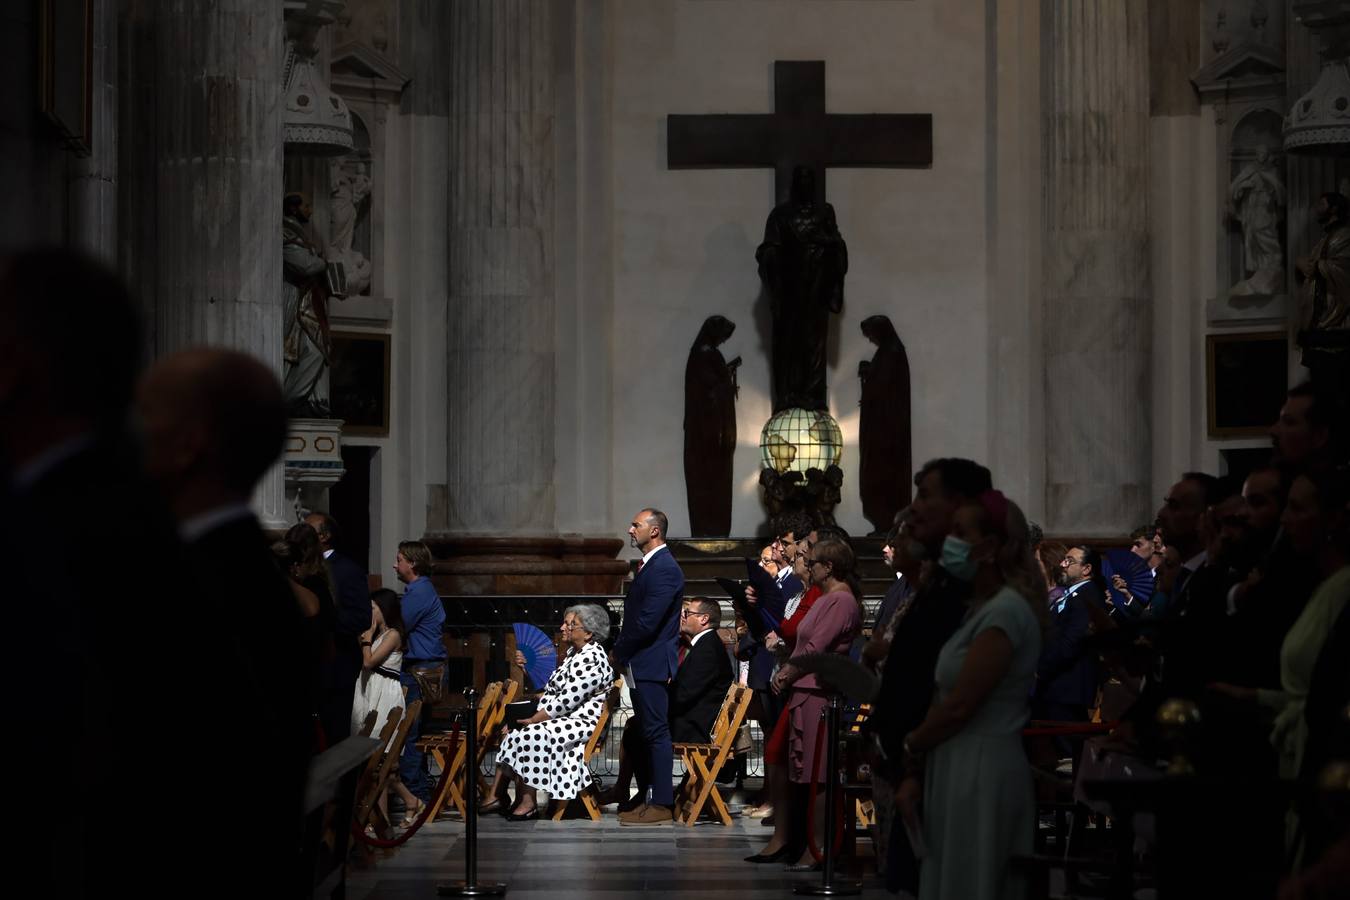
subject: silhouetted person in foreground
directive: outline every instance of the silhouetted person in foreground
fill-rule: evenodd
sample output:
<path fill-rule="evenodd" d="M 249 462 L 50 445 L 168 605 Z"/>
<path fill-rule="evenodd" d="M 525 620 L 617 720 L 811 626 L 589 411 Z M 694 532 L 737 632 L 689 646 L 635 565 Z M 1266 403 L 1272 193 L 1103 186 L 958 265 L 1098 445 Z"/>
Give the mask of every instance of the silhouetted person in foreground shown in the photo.
<path fill-rule="evenodd" d="M 11 635 L 12 671 L 42 686 L 39 695 L 11 706 L 11 728 L 23 737 L 19 754 L 30 763 L 10 780 L 10 800 L 23 817 L 39 816 L 22 837 L 22 857 L 49 896 L 64 896 L 133 888 L 142 896 L 164 895 L 178 872 L 202 868 L 195 843 L 163 822 L 189 808 L 193 792 L 208 782 L 193 775 L 193 750 L 173 750 L 170 735 L 182 725 L 187 699 L 184 680 L 159 664 L 181 662 L 174 649 L 195 642 L 182 632 L 181 604 L 193 600 L 160 588 L 181 583 L 187 575 L 171 520 L 142 474 L 137 449 L 125 426 L 138 365 L 140 329 L 130 297 L 114 273 L 86 257 L 61 249 L 41 249 L 0 259 L 0 560 L 6 579 L 4 595 L 18 620 L 37 623 L 41 640 Z M 155 861 L 147 864 L 148 841 Z"/>
<path fill-rule="evenodd" d="M 207 816 L 193 817 L 196 840 L 245 855 L 247 862 L 228 865 L 212 882 L 222 879 L 232 896 L 267 885 L 278 894 L 295 889 L 304 782 L 316 732 L 310 674 L 316 662 L 305 659 L 301 610 L 248 503 L 254 487 L 282 452 L 287 414 L 279 381 L 265 365 L 247 354 L 221 349 L 194 349 L 171 355 L 155 363 L 142 379 L 136 399 L 146 438 L 147 470 L 166 495 L 194 574 L 178 599 L 186 633 L 180 663 L 191 665 L 198 689 L 209 699 L 210 739 L 181 749 L 196 756 L 203 773 L 198 783 L 218 799 Z"/>

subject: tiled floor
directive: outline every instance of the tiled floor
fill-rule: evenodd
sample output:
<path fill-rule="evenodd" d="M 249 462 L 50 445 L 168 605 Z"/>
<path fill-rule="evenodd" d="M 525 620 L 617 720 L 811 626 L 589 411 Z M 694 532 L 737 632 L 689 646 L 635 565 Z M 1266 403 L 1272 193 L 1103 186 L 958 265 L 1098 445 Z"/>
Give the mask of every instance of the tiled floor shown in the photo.
<path fill-rule="evenodd" d="M 791 896 L 794 884 L 808 879 L 820 883 L 820 874 L 789 874 L 779 865 L 753 865 L 742 858 L 763 846 L 771 832 L 757 821 L 737 817 L 730 829 L 710 822 L 692 828 L 676 825 L 642 828 L 620 827 L 611 806 L 603 821 L 574 820 L 512 823 L 493 815 L 479 819 L 478 880 L 505 882 L 510 898 L 623 897 L 642 895 L 653 898 L 687 896 L 746 899 Z M 394 900 L 435 897 L 435 885 L 465 878 L 464 824 L 457 820 L 443 819 L 425 827 L 391 857 L 378 859 L 371 869 L 349 868 L 348 897 L 352 900 Z M 862 897 L 893 898 L 882 889 L 868 859 Z M 861 851 L 871 851 L 865 835 L 859 842 Z"/>

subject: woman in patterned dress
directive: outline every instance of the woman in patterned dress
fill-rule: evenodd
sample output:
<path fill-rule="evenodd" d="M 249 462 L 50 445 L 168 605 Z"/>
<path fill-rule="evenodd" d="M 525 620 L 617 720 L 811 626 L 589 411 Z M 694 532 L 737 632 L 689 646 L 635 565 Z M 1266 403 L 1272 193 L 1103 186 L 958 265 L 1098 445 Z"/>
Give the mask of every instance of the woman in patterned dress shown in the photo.
<path fill-rule="evenodd" d="M 508 819 L 515 822 L 538 818 L 536 792 L 541 789 L 553 799 L 572 799 L 593 781 L 584 759 L 584 747 L 594 730 L 614 680 L 614 673 L 602 644 L 608 635 L 610 624 L 607 610 L 595 604 L 580 604 L 567 609 L 562 626 L 564 638 L 572 646 L 565 659 L 550 678 L 538 703 L 538 711 L 504 736 L 497 757 L 497 775 L 490 796 L 496 798 L 506 777 L 515 779 L 517 801 Z M 491 811 L 499 801 L 486 803 L 482 811 Z"/>

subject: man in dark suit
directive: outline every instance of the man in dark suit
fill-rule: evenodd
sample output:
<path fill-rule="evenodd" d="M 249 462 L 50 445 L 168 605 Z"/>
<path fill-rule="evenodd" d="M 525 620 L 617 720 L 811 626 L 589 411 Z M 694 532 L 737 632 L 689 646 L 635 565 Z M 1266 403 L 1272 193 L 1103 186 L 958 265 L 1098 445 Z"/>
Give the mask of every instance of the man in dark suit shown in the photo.
<path fill-rule="evenodd" d="M 0 258 L 0 562 L 12 619 L 21 628 L 39 627 L 44 640 L 12 640 L 12 670 L 39 678 L 39 701 L 14 709 L 36 754 L 30 771 L 11 780 L 10 797 L 15 809 L 62 809 L 62 827 L 34 829 L 24 841 L 23 859 L 50 895 L 81 896 L 106 891 L 166 895 L 224 862 L 224 848 L 203 847 L 191 829 L 164 828 L 162 804 L 145 803 L 147 784 L 182 786 L 203 781 L 196 751 L 179 746 L 184 713 L 193 699 L 188 680 L 157 668 L 153 698 L 140 698 L 119 685 L 144 665 L 160 665 L 178 649 L 196 645 L 195 597 L 181 590 L 191 579 L 168 511 L 143 474 L 138 445 L 126 427 L 140 359 L 141 331 L 130 295 L 111 271 L 92 260 L 64 249 L 39 249 Z M 66 541 L 73 518 L 97 522 L 88 540 Z M 143 865 L 145 836 L 155 835 L 156 864 Z M 137 576 L 153 576 L 155 589 L 137 589 Z M 132 604 L 115 599 L 130 589 Z"/>
<path fill-rule="evenodd" d="M 683 573 L 664 542 L 668 520 L 661 511 L 645 507 L 634 517 L 629 529 L 630 543 L 644 554 L 625 600 L 622 627 L 612 652 L 615 665 L 625 671 L 634 705 L 634 715 L 627 727 L 639 727 L 647 752 L 634 758 L 634 769 L 640 788 L 650 787 L 650 800 L 619 817 L 623 825 L 663 825 L 673 821 L 673 750 L 669 722 L 669 689 L 677 667 L 677 639 L 684 582 Z"/>
<path fill-rule="evenodd" d="M 704 743 L 711 741 L 713 727 L 734 676 L 731 660 L 716 630 L 720 625 L 720 609 L 717 603 L 704 597 L 684 601 L 681 613 L 678 669 L 672 684 L 670 711 L 671 731 L 673 742 Z"/>
<path fill-rule="evenodd" d="M 1061 563 L 1060 581 L 1066 592 L 1050 607 L 1051 626 L 1040 659 L 1033 702 L 1033 717 L 1039 719 L 1072 722 L 1087 722 L 1089 708 L 1094 704 L 1100 680 L 1096 653 L 1086 644 L 1093 609 L 1105 613 L 1105 593 L 1097 581 L 1100 564 L 1099 554 L 1089 547 L 1076 546 L 1069 549 Z M 1062 758 L 1074 756 L 1074 743 L 1065 738 L 1056 738 L 1056 746 Z"/>
<path fill-rule="evenodd" d="M 372 616 L 368 576 L 365 567 L 336 550 L 341 537 L 338 523 L 330 514 L 314 510 L 304 521 L 316 531 L 329 574 L 335 590 L 334 657 L 329 666 L 325 695 L 320 701 L 320 716 L 328 746 L 335 744 L 350 735 L 352 705 L 355 686 L 362 667 L 360 635 L 371 626 Z"/>
<path fill-rule="evenodd" d="M 285 893 L 306 890 L 295 856 L 301 837 L 303 793 L 308 763 L 314 745 L 312 680 L 317 661 L 308 657 L 299 605 L 248 502 L 255 486 L 281 453 L 287 421 L 281 386 L 272 371 L 250 355 L 218 348 L 178 352 L 159 361 L 142 378 L 137 400 L 146 446 L 146 468 L 169 502 L 195 578 L 174 588 L 184 600 L 179 609 L 182 644 L 177 662 L 191 668 L 181 675 L 194 685 L 200 705 L 220 727 L 212 729 L 212 740 L 196 743 L 191 751 L 217 796 L 231 798 L 194 826 L 194 837 L 209 847 L 234 848 L 242 835 L 248 835 L 250 866 L 223 865 L 210 871 L 213 889 L 223 894 L 245 893 L 264 883 L 288 886 Z M 258 827 L 261 808 L 281 814 L 265 828 Z"/>

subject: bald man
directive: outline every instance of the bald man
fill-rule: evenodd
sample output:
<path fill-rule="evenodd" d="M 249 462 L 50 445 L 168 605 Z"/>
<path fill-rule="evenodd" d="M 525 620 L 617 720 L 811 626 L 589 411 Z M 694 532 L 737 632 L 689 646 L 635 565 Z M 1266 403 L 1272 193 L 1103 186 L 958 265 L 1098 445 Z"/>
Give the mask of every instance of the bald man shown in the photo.
<path fill-rule="evenodd" d="M 144 430 L 147 471 L 164 492 L 196 578 L 180 588 L 181 643 L 165 650 L 169 678 L 186 667 L 199 692 L 202 712 L 210 716 L 210 740 L 194 743 L 191 753 L 201 758 L 204 781 L 223 802 L 193 824 L 206 830 L 202 839 L 230 847 L 246 836 L 250 863 L 211 875 L 239 880 L 229 888 L 256 887 L 261 874 L 285 884 L 295 880 L 294 852 L 300 841 L 303 788 L 313 741 L 311 671 L 318 663 L 307 658 L 300 610 L 248 502 L 255 486 L 281 453 L 287 426 L 280 382 L 264 364 L 247 354 L 223 349 L 193 349 L 165 357 L 145 372 L 135 400 Z"/>

